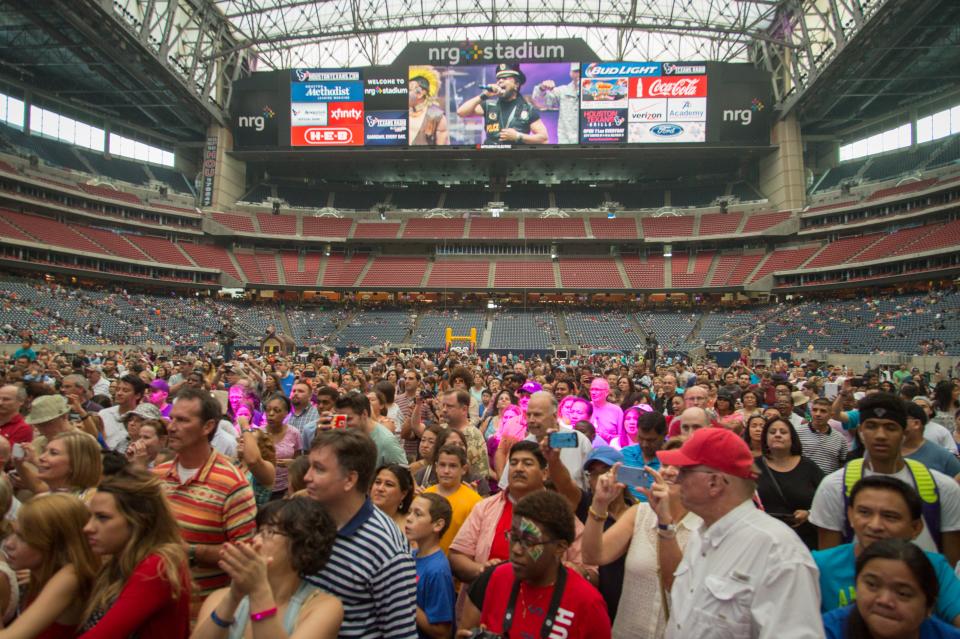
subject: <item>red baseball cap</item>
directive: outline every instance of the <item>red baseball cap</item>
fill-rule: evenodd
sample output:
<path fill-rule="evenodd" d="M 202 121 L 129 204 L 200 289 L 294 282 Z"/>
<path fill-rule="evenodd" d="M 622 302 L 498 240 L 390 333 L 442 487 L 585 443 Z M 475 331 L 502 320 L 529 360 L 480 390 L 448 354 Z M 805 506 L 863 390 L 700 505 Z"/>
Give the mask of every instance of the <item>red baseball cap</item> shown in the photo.
<path fill-rule="evenodd" d="M 659 451 L 657 455 L 662 464 L 682 467 L 703 465 L 723 473 L 747 479 L 756 479 L 753 456 L 748 446 L 742 438 L 726 428 L 707 427 L 699 429 L 678 449 Z"/>

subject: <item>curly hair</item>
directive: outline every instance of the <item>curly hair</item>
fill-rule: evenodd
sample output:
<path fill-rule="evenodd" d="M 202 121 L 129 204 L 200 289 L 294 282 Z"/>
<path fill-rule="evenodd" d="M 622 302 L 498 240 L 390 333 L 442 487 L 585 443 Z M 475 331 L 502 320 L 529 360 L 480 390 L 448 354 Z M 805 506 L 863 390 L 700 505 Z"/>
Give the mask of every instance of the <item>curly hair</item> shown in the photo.
<path fill-rule="evenodd" d="M 259 510 L 257 517 L 258 527 L 271 526 L 278 528 L 290 541 L 290 560 L 292 567 L 301 578 L 321 572 L 329 559 L 336 539 L 337 527 L 325 508 L 317 502 L 307 497 L 296 497 L 289 499 L 269 502 Z"/>
<path fill-rule="evenodd" d="M 538 490 L 522 498 L 514 506 L 513 517 L 524 517 L 534 521 L 541 525 L 552 539 L 560 540 L 572 544 L 576 535 L 573 511 L 565 498 L 554 492 L 547 490 Z"/>

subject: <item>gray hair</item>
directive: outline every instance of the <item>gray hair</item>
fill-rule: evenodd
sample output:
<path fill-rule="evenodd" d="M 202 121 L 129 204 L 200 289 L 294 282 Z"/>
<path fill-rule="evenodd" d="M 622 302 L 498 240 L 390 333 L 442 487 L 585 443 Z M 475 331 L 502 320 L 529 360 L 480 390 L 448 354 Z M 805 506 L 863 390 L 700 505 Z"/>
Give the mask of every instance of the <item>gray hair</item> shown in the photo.
<path fill-rule="evenodd" d="M 84 376 L 80 374 L 71 374 L 64 377 L 62 381 L 65 382 L 69 381 L 81 387 L 86 391 L 89 391 L 91 387 L 88 379 Z"/>

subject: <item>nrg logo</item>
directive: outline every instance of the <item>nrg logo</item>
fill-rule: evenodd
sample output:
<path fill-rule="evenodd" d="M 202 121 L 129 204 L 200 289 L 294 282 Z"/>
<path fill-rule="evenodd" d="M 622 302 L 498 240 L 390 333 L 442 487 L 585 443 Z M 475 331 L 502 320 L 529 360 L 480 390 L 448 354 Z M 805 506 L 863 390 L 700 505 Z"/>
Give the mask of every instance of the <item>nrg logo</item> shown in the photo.
<path fill-rule="evenodd" d="M 252 128 L 261 133 L 265 128 L 266 119 L 273 119 L 275 116 L 275 112 L 269 105 L 264 107 L 260 115 L 252 116 L 238 116 L 238 128 Z"/>

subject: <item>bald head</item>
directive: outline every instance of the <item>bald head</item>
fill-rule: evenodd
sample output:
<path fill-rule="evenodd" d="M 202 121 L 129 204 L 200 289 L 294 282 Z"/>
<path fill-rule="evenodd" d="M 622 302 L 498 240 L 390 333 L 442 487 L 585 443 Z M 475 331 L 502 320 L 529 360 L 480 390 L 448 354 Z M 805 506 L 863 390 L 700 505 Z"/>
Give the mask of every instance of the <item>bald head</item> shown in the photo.
<path fill-rule="evenodd" d="M 693 408 L 706 409 L 708 402 L 708 393 L 706 389 L 701 386 L 694 386 L 685 390 L 683 396 L 686 409 Z"/>
<path fill-rule="evenodd" d="M 597 377 L 592 380 L 590 387 L 590 395 L 592 403 L 596 406 L 601 406 L 605 403 L 610 390 L 609 384 L 605 378 L 601 377 Z"/>
<path fill-rule="evenodd" d="M 680 416 L 680 425 L 681 433 L 685 436 L 692 435 L 696 430 L 710 426 L 710 417 L 704 409 L 696 407 L 692 407 L 684 410 Z"/>

